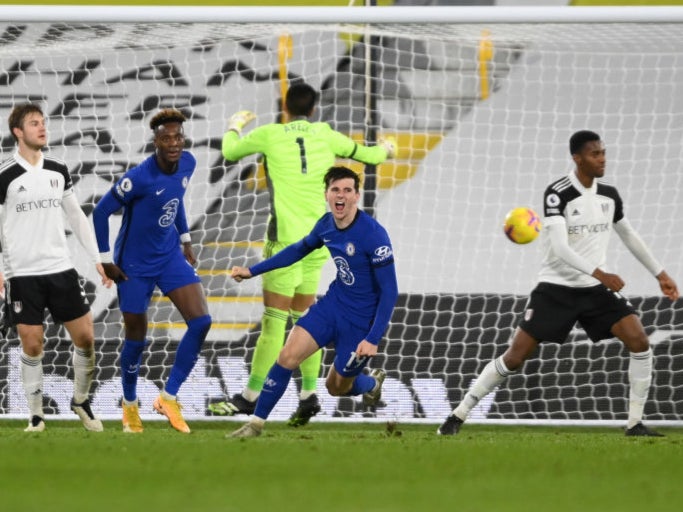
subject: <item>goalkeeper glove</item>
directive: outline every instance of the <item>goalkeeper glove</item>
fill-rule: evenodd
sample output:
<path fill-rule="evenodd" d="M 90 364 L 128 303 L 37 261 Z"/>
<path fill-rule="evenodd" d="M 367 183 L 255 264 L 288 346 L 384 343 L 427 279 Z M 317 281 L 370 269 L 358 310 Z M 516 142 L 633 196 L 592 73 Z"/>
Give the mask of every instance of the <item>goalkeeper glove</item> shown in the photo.
<path fill-rule="evenodd" d="M 248 124 L 255 119 L 256 115 L 252 112 L 247 110 L 243 110 L 238 112 L 234 114 L 229 118 L 228 127 L 228 131 L 232 130 L 240 134 L 242 129 Z"/>
<path fill-rule="evenodd" d="M 392 136 L 388 136 L 383 138 L 379 138 L 378 143 L 385 149 L 387 154 L 387 158 L 392 158 L 395 156 L 397 143 L 396 138 Z"/>

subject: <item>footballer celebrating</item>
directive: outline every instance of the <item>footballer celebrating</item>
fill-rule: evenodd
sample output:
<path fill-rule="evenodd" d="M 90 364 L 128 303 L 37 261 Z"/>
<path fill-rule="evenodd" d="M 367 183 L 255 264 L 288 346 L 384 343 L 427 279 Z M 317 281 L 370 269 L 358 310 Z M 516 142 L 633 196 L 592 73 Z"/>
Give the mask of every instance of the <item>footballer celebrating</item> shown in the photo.
<path fill-rule="evenodd" d="M 333 396 L 353 396 L 362 395 L 365 406 L 371 406 L 379 402 L 385 372 L 376 368 L 368 375 L 362 372 L 369 360 L 377 354 L 378 344 L 389 323 L 398 294 L 396 275 L 392 247 L 387 231 L 373 218 L 358 208 L 357 203 L 360 196 L 358 175 L 346 167 L 331 167 L 324 177 L 326 199 L 331 211 L 321 217 L 307 236 L 251 268 L 233 267 L 231 275 L 237 281 L 290 265 L 323 246 L 327 247 L 337 268 L 337 275 L 324 296 L 313 305 L 294 325 L 275 363 L 269 371 L 250 421 L 231 434 L 231 437 L 254 437 L 260 435 L 267 418 L 284 393 L 294 370 L 310 355 L 329 345 L 335 345 L 334 361 L 326 379 L 327 390 Z"/>

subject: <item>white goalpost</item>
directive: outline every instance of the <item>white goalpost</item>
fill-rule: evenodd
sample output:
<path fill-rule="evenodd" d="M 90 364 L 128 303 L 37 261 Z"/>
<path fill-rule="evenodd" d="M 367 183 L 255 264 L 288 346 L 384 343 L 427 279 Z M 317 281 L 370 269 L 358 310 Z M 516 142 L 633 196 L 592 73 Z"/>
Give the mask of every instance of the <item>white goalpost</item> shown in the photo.
<path fill-rule="evenodd" d="M 152 149 L 148 120 L 159 108 L 174 107 L 187 114 L 188 148 L 199 162 L 186 196 L 189 221 L 214 324 L 195 369 L 179 393 L 187 420 L 208 419 L 207 403 L 240 391 L 245 383 L 263 309 L 259 279 L 236 284 L 229 279 L 229 267 L 259 262 L 269 205 L 262 163 L 256 158 L 226 163 L 219 148 L 229 115 L 245 108 L 257 113 L 257 125 L 278 121 L 286 83 L 303 79 L 322 92 L 317 118 L 361 141 L 373 132 L 397 137 L 398 158 L 377 168 L 364 197 L 366 205 L 387 228 L 394 244 L 401 295 L 374 366 L 387 370 L 382 406 L 367 412 L 358 399 L 328 397 L 322 380 L 332 359 L 326 354 L 319 389 L 323 410 L 313 421 L 390 421 L 440 423 L 486 363 L 504 351 L 539 270 L 541 243 L 515 246 L 502 233 L 504 213 L 517 205 L 540 209 L 544 188 L 572 168 L 567 142 L 572 132 L 588 128 L 601 134 L 609 154 L 605 180 L 619 187 L 628 217 L 673 278 L 683 285 L 683 234 L 676 223 L 683 215 L 683 8 L 463 7 L 304 8 L 3 6 L 0 15 L 0 157 L 5 160 L 15 149 L 6 121 L 14 104 L 28 100 L 39 103 L 48 117 L 49 152 L 68 163 L 80 201 L 87 215 L 118 176 L 147 157 Z M 592 344 L 578 327 L 564 345 L 542 344 L 539 352 L 472 412 L 473 422 L 623 425 L 628 407 L 627 352 L 616 339 Z M 683 425 L 683 300 L 673 304 L 661 296 L 656 282 L 614 237 L 608 261 L 627 283 L 624 292 L 638 310 L 653 345 L 655 374 L 644 416 L 649 423 Z M 86 283 L 96 322 L 98 364 L 92 406 L 104 418 L 119 418 L 121 392 L 118 359 L 124 331 L 114 292 L 100 287 L 77 242 L 69 233 L 70 246 Z M 152 402 L 168 372 L 185 325 L 166 298 L 154 296 L 139 389 L 143 419 L 153 419 Z M 71 418 L 70 343 L 63 328 L 49 326 L 45 347 L 45 394 L 52 417 Z M 25 417 L 28 413 L 19 375 L 19 341 L 14 335 L 0 345 L 0 417 Z M 285 420 L 297 406 L 296 378 L 271 417 Z M 335 273 L 329 262 L 319 292 L 324 292 Z M 341 161 L 361 173 L 363 166 Z"/>

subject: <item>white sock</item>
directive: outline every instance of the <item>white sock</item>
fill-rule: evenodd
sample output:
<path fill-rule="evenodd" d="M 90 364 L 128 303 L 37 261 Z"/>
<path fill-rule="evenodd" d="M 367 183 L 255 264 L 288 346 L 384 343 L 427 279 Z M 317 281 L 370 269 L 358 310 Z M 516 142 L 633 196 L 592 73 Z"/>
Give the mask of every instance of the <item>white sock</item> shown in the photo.
<path fill-rule="evenodd" d="M 264 427 L 266 420 L 262 418 L 252 415 L 249 420 L 249 424 L 250 423 L 258 429 L 260 430 Z"/>
<path fill-rule="evenodd" d="M 314 394 L 315 394 L 315 391 L 301 391 L 299 395 L 300 402 L 301 401 L 305 400 L 308 398 Z"/>
<path fill-rule="evenodd" d="M 166 400 L 174 401 L 177 399 L 176 395 L 172 395 L 169 393 L 164 389 L 160 394 Z"/>
<path fill-rule="evenodd" d="M 628 373 L 630 387 L 629 394 L 629 404 L 628 423 L 627 428 L 630 428 L 642 421 L 644 406 L 648 396 L 652 378 L 653 355 L 651 348 L 644 352 L 630 354 Z"/>
<path fill-rule="evenodd" d="M 93 348 L 81 348 L 74 346 L 72 361 L 74 372 L 74 388 L 73 397 L 75 402 L 79 404 L 83 403 L 89 396 L 90 388 L 92 383 L 95 364 L 95 356 Z"/>
<path fill-rule="evenodd" d="M 39 356 L 29 356 L 22 351 L 20 356 L 22 385 L 24 389 L 28 404 L 30 417 L 37 416 L 44 417 L 43 408 L 43 373 L 42 360 L 44 355 L 43 351 Z"/>
<path fill-rule="evenodd" d="M 260 394 L 260 391 L 254 391 L 250 389 L 245 387 L 242 393 L 243 397 L 247 400 L 251 402 L 255 402 L 258 398 Z"/>
<path fill-rule="evenodd" d="M 498 386 L 510 375 L 514 373 L 506 368 L 502 356 L 489 362 L 485 367 L 463 399 L 457 407 L 453 410 L 453 414 L 464 421 L 470 412 L 480 400 L 492 391 Z"/>

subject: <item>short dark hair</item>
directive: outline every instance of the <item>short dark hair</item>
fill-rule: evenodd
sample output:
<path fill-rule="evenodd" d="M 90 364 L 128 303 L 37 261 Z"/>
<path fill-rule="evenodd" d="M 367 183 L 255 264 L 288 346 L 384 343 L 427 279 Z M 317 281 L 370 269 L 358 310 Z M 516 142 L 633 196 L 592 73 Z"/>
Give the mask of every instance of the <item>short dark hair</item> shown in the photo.
<path fill-rule="evenodd" d="M 318 94 L 312 86 L 302 82 L 292 84 L 287 93 L 285 103 L 289 114 L 293 116 L 310 116 L 318 99 Z"/>
<path fill-rule="evenodd" d="M 175 122 L 181 124 L 186 121 L 186 117 L 179 111 L 175 109 L 164 109 L 159 112 L 153 116 L 150 122 L 150 127 L 154 132 L 160 126 L 170 122 Z"/>
<path fill-rule="evenodd" d="M 596 133 L 592 131 L 586 130 L 576 131 L 570 138 L 569 143 L 570 154 L 573 155 L 577 154 L 581 152 L 586 143 L 601 140 L 600 136 Z"/>
<path fill-rule="evenodd" d="M 14 128 L 23 129 L 23 123 L 27 115 L 33 113 L 37 113 L 44 117 L 42 109 L 38 105 L 29 102 L 16 105 L 11 112 L 8 119 L 9 130 L 16 142 L 19 142 L 13 131 Z"/>
<path fill-rule="evenodd" d="M 340 166 L 336 166 L 330 168 L 326 173 L 324 177 L 325 189 L 327 190 L 330 186 L 332 182 L 347 178 L 350 178 L 354 180 L 354 188 L 356 192 L 359 192 L 360 186 L 360 179 L 359 175 L 352 170 L 346 167 Z"/>

